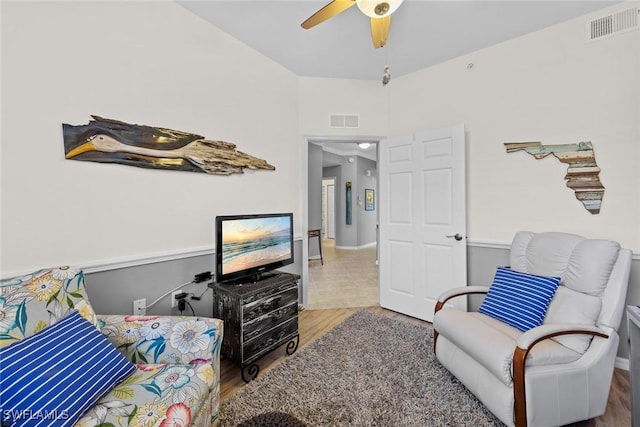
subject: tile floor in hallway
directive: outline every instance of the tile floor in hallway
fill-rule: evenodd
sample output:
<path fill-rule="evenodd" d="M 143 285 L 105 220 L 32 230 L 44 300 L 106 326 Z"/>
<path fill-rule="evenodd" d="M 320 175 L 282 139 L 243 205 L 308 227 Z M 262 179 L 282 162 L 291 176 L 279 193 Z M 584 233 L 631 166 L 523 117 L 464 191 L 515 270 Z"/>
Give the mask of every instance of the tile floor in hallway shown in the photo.
<path fill-rule="evenodd" d="M 379 306 L 379 290 L 378 267 L 376 263 L 376 246 L 373 246 L 355 250 L 347 249 L 336 249 L 334 239 L 324 239 L 322 245 L 324 266 L 319 260 L 309 260 L 309 288 L 308 309 L 320 309 Z"/>

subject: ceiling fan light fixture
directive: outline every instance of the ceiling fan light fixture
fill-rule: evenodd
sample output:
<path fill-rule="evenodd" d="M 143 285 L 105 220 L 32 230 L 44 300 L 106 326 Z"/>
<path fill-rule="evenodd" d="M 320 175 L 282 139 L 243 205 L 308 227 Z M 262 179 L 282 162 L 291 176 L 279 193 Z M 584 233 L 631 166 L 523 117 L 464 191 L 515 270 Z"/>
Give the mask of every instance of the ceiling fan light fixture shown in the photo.
<path fill-rule="evenodd" d="M 359 9 L 366 15 L 371 18 L 382 18 L 390 15 L 399 7 L 403 0 L 356 0 L 356 3 Z"/>

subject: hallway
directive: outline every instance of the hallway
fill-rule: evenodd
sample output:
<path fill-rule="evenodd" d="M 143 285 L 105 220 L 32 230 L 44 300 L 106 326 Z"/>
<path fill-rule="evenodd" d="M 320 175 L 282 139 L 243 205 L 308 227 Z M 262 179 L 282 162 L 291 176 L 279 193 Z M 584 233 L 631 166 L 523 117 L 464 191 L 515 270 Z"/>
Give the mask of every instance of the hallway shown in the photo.
<path fill-rule="evenodd" d="M 324 239 L 322 246 L 324 265 L 321 264 L 320 259 L 309 261 L 309 290 L 308 309 L 345 308 L 379 306 L 379 288 L 378 267 L 376 263 L 376 246 L 354 250 L 336 249 L 334 239 Z"/>

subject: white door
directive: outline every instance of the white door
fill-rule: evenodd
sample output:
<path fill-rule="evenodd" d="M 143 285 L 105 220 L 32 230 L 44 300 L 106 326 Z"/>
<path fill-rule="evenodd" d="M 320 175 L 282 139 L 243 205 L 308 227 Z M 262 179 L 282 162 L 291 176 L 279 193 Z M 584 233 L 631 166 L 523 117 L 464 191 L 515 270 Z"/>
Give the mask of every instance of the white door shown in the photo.
<path fill-rule="evenodd" d="M 432 321 L 434 308 L 440 293 L 453 287 L 466 286 L 466 229 L 465 152 L 464 125 L 460 124 L 454 127 L 420 132 L 408 137 L 392 138 L 381 141 L 379 165 L 380 247 L 380 306 L 424 320 Z M 453 304 L 466 309 L 466 298 L 455 298 Z"/>
<path fill-rule="evenodd" d="M 335 239 L 335 185 L 327 185 L 327 233 L 326 237 L 329 239 Z"/>

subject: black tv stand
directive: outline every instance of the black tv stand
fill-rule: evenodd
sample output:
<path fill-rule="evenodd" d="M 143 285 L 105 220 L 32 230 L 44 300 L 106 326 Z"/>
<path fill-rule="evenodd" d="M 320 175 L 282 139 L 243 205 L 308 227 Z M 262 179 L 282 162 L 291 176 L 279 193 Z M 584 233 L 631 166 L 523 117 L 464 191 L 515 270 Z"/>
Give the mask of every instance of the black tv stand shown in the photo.
<path fill-rule="evenodd" d="M 255 284 L 264 280 L 266 280 L 276 276 L 283 273 L 276 271 L 270 271 L 268 272 L 258 273 L 253 275 L 239 278 L 226 281 L 219 283 L 222 285 L 231 285 L 238 286 Z"/>
<path fill-rule="evenodd" d="M 267 272 L 259 273 L 253 276 L 254 282 L 258 282 L 260 281 L 269 279 L 283 273 L 281 273 L 277 271 L 271 271 Z"/>
<path fill-rule="evenodd" d="M 261 357 L 287 342 L 286 352 L 289 356 L 296 351 L 299 343 L 298 318 L 299 275 L 274 271 L 261 276 L 259 280 L 253 281 L 242 280 L 241 283 L 226 282 L 209 284 L 213 291 L 213 317 L 224 320 L 224 331 L 221 351 L 223 356 L 240 366 L 243 380 L 248 382 L 256 378 L 260 369 L 256 362 Z"/>

